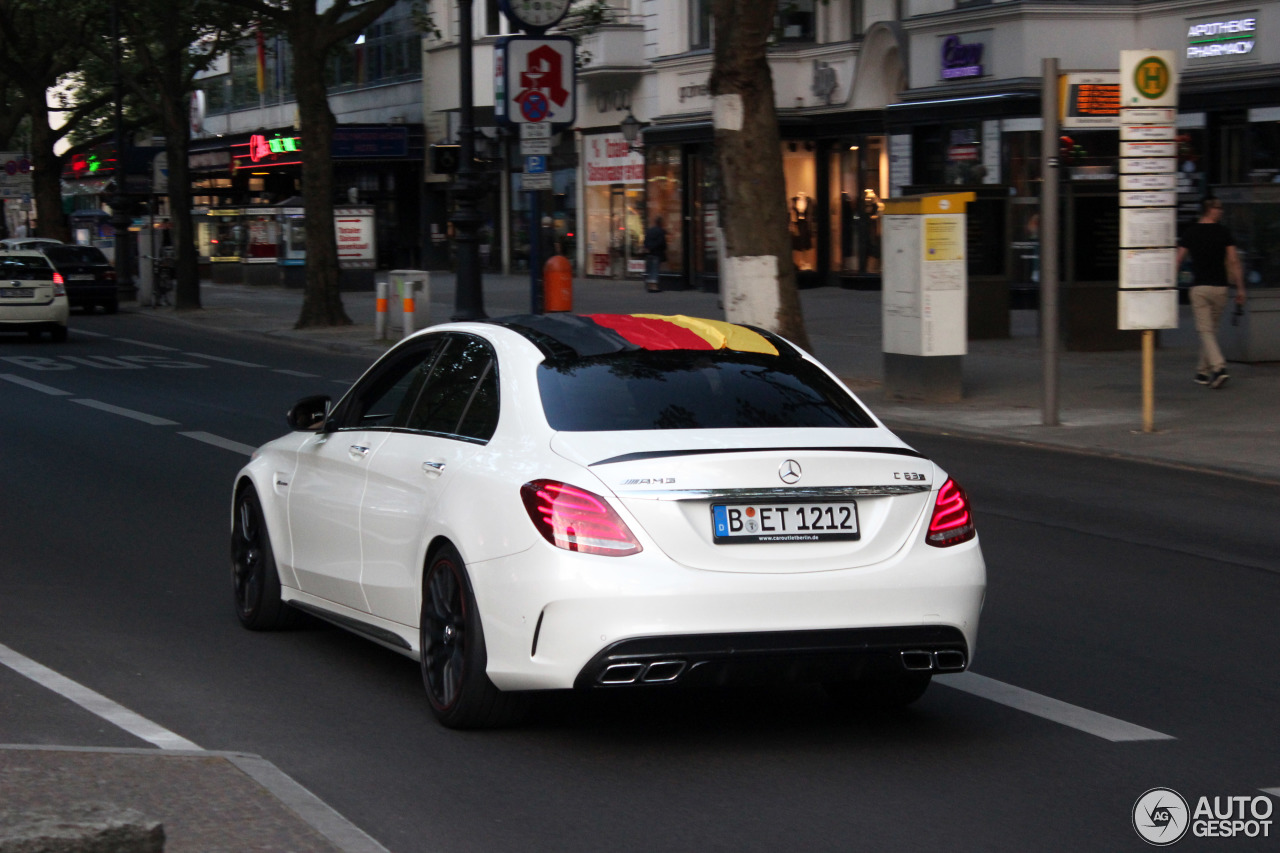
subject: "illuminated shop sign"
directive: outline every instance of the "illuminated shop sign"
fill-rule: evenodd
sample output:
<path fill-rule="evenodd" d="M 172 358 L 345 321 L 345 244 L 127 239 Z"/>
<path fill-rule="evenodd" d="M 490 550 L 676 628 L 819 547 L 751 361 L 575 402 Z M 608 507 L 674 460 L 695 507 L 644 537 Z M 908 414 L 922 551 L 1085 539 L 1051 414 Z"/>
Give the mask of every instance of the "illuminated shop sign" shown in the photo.
<path fill-rule="evenodd" d="M 948 80 L 984 76 L 984 54 L 987 46 L 979 35 L 949 35 L 943 39 L 940 49 L 941 79 Z"/>
<path fill-rule="evenodd" d="M 297 165 L 301 163 L 300 138 L 295 136 L 277 136 L 269 137 L 264 134 L 252 134 L 247 143 L 240 143 L 231 145 L 234 169 L 271 166 Z"/>
<path fill-rule="evenodd" d="M 1228 60 L 1249 57 L 1254 51 L 1257 41 L 1257 19 L 1251 15 L 1234 19 L 1201 21 L 1193 23 L 1188 26 L 1186 57 L 1189 61 L 1215 59 L 1224 59 Z"/>

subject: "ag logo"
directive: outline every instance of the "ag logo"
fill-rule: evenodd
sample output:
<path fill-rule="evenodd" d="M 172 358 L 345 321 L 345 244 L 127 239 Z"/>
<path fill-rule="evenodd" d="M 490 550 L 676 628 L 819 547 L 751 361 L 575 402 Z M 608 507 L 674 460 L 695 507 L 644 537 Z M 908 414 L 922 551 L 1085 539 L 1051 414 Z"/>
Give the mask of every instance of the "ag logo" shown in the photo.
<path fill-rule="evenodd" d="M 1134 804 L 1132 818 L 1134 828 L 1143 840 L 1155 846 L 1168 846 L 1180 840 L 1188 829 L 1190 816 L 1186 801 L 1179 793 L 1167 788 L 1153 788 L 1144 793 Z"/>
<path fill-rule="evenodd" d="M 1139 62 L 1135 68 L 1133 78 L 1134 87 L 1139 95 L 1150 100 L 1156 100 L 1164 96 L 1170 85 L 1171 77 L 1169 69 L 1165 62 L 1158 56 L 1149 56 Z"/>

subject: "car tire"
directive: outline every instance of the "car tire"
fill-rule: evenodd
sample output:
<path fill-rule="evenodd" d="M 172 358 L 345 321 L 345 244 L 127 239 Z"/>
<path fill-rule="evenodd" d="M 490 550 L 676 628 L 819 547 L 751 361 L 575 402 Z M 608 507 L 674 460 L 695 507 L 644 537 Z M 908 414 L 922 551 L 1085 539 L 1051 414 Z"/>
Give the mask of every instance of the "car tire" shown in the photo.
<path fill-rule="evenodd" d="M 252 486 L 241 489 L 236 499 L 231 545 L 231 568 L 233 592 L 237 616 L 246 629 L 258 631 L 278 630 L 294 624 L 298 613 L 282 600 L 280 579 L 259 497 Z"/>
<path fill-rule="evenodd" d="M 494 728 L 518 723 L 528 711 L 528 694 L 500 691 L 486 675 L 487 656 L 482 625 L 463 562 L 455 548 L 446 545 L 432 557 L 424 576 L 420 622 L 420 657 L 422 676 L 432 711 L 443 726 L 456 729 Z"/>
<path fill-rule="evenodd" d="M 56 326 L 50 332 L 50 336 L 53 342 L 59 343 L 64 342 L 68 339 L 68 328 L 65 326 Z"/>
<path fill-rule="evenodd" d="M 905 672 L 900 674 L 871 676 L 851 681 L 828 682 L 823 685 L 829 696 L 840 704 L 862 713 L 883 713 L 897 711 L 910 705 L 922 697 L 931 683 L 932 674 L 928 672 Z"/>

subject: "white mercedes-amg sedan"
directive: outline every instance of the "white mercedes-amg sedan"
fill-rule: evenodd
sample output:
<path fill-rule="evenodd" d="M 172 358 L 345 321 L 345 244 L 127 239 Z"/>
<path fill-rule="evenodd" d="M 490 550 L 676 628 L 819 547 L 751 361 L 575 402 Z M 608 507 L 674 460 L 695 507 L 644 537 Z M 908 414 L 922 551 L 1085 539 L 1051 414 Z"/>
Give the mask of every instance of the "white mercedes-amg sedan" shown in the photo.
<path fill-rule="evenodd" d="M 973 655 L 985 588 L 985 567 L 965 491 L 940 468 L 894 435 L 826 368 L 784 339 L 759 329 L 684 316 L 554 314 L 437 325 L 391 348 L 335 405 L 326 397 L 307 397 L 288 413 L 292 432 L 261 447 L 235 479 L 231 523 L 232 580 L 237 614 L 246 628 L 280 629 L 302 610 L 419 660 L 430 705 L 443 725 L 460 728 L 502 725 L 518 720 L 535 690 L 628 690 L 785 681 L 821 683 L 837 699 L 877 707 L 905 706 L 923 694 L 935 672 L 964 671 Z"/>

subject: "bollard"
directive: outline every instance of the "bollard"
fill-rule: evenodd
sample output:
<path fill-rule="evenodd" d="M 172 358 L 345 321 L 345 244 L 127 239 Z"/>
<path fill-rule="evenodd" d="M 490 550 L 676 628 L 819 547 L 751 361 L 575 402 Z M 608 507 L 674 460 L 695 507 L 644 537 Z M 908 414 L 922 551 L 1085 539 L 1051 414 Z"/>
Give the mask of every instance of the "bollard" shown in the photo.
<path fill-rule="evenodd" d="M 413 334 L 416 308 L 415 299 L 415 292 L 418 284 L 416 280 L 408 279 L 403 282 L 403 298 L 402 303 L 404 315 L 403 322 L 403 337 L 407 337 Z"/>
<path fill-rule="evenodd" d="M 389 283 L 385 281 L 376 283 L 375 318 L 375 336 L 377 340 L 385 340 L 387 336 L 387 318 Z"/>
<path fill-rule="evenodd" d="M 403 326 L 403 337 L 407 337 L 414 332 L 418 299 L 424 302 L 427 315 L 425 325 L 430 325 L 430 273 L 422 270 L 392 270 L 388 275 L 388 280 L 395 288 L 396 296 L 402 300 Z"/>
<path fill-rule="evenodd" d="M 572 269 L 569 260 L 561 255 L 553 255 L 547 261 L 543 269 L 544 308 L 545 312 L 565 312 L 572 311 Z"/>

